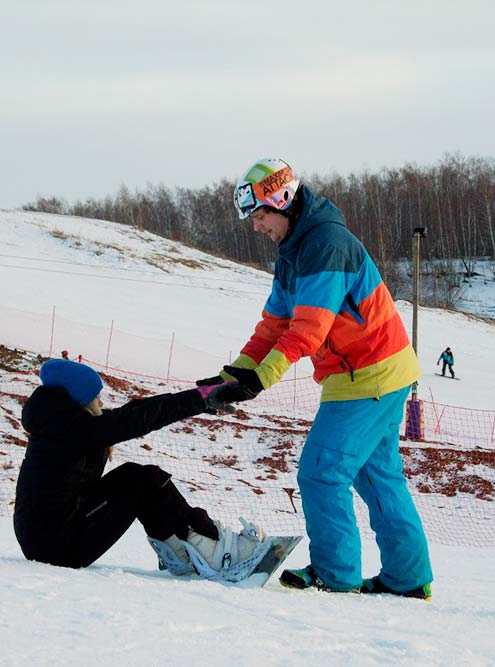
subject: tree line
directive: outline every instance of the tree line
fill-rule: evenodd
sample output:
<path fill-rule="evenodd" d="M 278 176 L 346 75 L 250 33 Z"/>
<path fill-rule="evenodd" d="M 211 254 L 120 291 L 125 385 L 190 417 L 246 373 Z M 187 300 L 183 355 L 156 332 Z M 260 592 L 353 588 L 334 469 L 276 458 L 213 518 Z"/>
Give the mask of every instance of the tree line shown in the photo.
<path fill-rule="evenodd" d="M 349 228 L 366 246 L 396 298 L 410 298 L 412 241 L 413 230 L 418 227 L 426 227 L 426 236 L 421 242 L 422 271 L 424 285 L 422 302 L 453 307 L 460 291 L 462 277 L 473 274 L 474 261 L 481 257 L 495 260 L 495 160 L 491 158 L 464 157 L 457 154 L 446 156 L 435 165 L 423 167 L 411 163 L 395 169 L 384 168 L 374 173 L 368 171 L 342 176 L 336 173 L 325 177 L 315 175 L 303 180 L 312 190 L 329 198 L 343 211 Z M 270 268 L 275 256 L 275 248 L 269 239 L 254 232 L 249 221 L 239 221 L 232 199 L 234 183 L 224 180 L 217 184 L 199 189 L 170 188 L 163 184 L 149 185 L 142 191 L 131 192 L 123 185 L 115 196 L 70 203 L 55 197 L 49 198 L 39 197 L 36 202 L 27 204 L 24 209 L 110 220 L 138 227 L 217 255 L 266 269 Z"/>

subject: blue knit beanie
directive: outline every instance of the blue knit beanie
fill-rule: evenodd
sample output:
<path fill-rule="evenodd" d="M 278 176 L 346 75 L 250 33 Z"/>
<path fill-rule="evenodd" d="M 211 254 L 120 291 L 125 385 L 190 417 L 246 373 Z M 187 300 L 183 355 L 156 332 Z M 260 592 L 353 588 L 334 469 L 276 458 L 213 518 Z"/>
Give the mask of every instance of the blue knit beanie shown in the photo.
<path fill-rule="evenodd" d="M 98 373 L 90 367 L 84 364 L 62 359 L 50 359 L 41 366 L 40 373 L 40 378 L 43 385 L 49 387 L 64 387 L 74 401 L 83 405 L 88 405 L 101 391 L 103 387 L 102 381 Z"/>

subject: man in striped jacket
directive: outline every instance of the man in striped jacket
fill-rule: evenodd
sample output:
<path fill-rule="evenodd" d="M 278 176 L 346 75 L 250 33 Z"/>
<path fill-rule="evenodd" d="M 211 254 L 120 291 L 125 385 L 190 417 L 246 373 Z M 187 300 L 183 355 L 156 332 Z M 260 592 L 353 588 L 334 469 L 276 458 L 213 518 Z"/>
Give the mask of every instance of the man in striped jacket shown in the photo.
<path fill-rule="evenodd" d="M 326 198 L 317 196 L 299 182 L 288 164 L 277 159 L 263 159 L 252 166 L 238 183 L 233 197 L 241 220 L 251 218 L 255 231 L 268 235 L 279 246 L 272 289 L 254 333 L 232 365 L 224 367 L 223 380 L 238 380 L 239 400 L 251 399 L 277 382 L 291 365 L 304 356 L 310 356 L 314 366 L 314 378 L 322 387 L 321 404 L 300 458 L 298 480 L 310 543 L 311 565 L 301 570 L 284 570 L 280 582 L 286 586 L 300 588 L 315 586 L 326 591 L 345 592 L 390 593 L 429 600 L 432 575 L 425 535 L 403 474 L 399 448 L 399 428 L 409 387 L 420 376 L 420 369 L 403 324 L 389 292 L 363 244 L 346 228 L 343 213 Z M 351 487 L 355 488 L 369 508 L 370 520 L 381 554 L 381 572 L 372 579 L 362 580 L 360 538 L 354 513 Z"/>

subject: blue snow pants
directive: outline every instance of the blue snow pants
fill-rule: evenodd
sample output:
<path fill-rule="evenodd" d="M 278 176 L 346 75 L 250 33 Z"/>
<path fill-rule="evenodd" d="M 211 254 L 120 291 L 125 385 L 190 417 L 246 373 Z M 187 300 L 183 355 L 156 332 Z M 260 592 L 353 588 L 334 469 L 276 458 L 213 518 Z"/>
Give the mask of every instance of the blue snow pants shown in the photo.
<path fill-rule="evenodd" d="M 370 524 L 375 534 L 381 557 L 380 579 L 388 587 L 398 592 L 403 592 L 433 581 L 426 539 L 419 516 L 407 487 L 399 451 L 399 429 L 409 388 L 407 387 L 375 399 L 362 399 L 347 401 L 329 401 L 321 404 L 303 449 L 299 465 L 298 479 L 310 544 L 311 564 L 322 581 L 333 590 L 345 591 L 362 584 L 361 561 L 361 542 L 354 512 L 352 486 L 369 508 Z"/>

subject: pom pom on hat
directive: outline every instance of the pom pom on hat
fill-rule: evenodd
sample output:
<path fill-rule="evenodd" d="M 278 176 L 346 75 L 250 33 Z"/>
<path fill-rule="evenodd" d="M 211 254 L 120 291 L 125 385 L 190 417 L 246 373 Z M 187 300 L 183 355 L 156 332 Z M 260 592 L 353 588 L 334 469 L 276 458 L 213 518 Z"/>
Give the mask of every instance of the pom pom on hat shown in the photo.
<path fill-rule="evenodd" d="M 40 378 L 43 385 L 49 387 L 64 387 L 74 401 L 83 405 L 88 405 L 101 391 L 103 387 L 103 383 L 98 373 L 94 369 L 84 364 L 64 359 L 50 359 L 41 366 L 40 373 Z"/>

